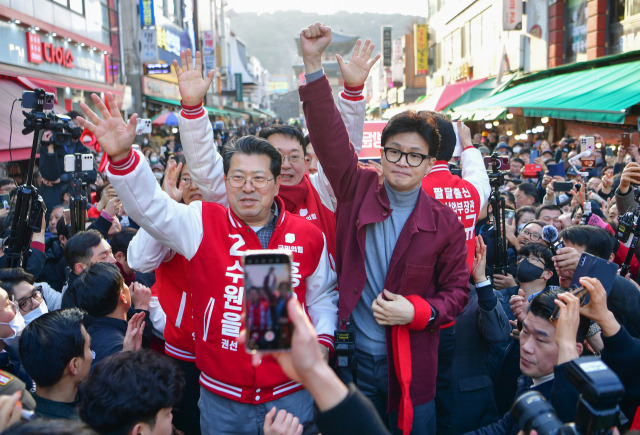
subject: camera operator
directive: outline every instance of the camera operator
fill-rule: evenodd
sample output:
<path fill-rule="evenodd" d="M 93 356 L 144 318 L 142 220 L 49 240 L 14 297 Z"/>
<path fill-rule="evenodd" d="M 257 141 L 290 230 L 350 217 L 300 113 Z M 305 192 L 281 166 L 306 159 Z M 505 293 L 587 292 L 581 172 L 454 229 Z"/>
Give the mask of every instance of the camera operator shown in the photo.
<path fill-rule="evenodd" d="M 636 162 L 630 162 L 624 169 L 620 178 L 620 183 L 618 188 L 615 192 L 615 198 L 619 217 L 623 215 L 627 212 L 631 211 L 636 207 L 640 206 L 636 201 L 633 193 L 638 184 L 640 184 L 640 164 Z M 639 259 L 640 249 L 640 243 L 635 250 L 635 254 Z"/>
<path fill-rule="evenodd" d="M 71 117 L 70 125 L 73 126 L 72 132 L 65 131 L 63 132 L 45 131 L 42 136 L 40 154 L 39 169 L 43 179 L 43 183 L 40 189 L 40 193 L 43 198 L 48 210 L 53 210 L 54 207 L 60 203 L 60 199 L 63 193 L 73 181 L 73 173 L 66 173 L 64 170 L 64 155 L 79 153 L 82 154 L 91 154 L 90 150 L 81 143 L 78 139 L 82 133 L 83 129 L 76 124 L 75 119 L 78 115 L 76 112 L 68 112 L 67 116 Z M 96 182 L 97 172 L 94 166 L 93 170 L 86 172 L 85 182 L 92 183 Z M 48 220 L 50 212 L 47 212 L 46 219 Z"/>

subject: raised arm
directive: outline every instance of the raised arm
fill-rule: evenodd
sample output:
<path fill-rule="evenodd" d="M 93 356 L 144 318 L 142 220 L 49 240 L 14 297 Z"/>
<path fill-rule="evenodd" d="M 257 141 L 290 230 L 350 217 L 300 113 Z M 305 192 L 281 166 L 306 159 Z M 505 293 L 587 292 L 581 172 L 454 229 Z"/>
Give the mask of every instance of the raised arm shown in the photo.
<path fill-rule="evenodd" d="M 302 102 L 311 141 L 321 164 L 338 200 L 348 200 L 349 195 L 353 195 L 354 189 L 355 177 L 358 171 L 358 156 L 349 141 L 349 136 L 344 123 L 335 105 L 328 82 L 322 71 L 322 53 L 331 40 L 331 28 L 317 23 L 303 30 L 300 35 L 307 80 L 307 84 L 300 87 L 300 97 Z M 374 49 L 369 45 L 365 44 L 365 51 Z"/>
<path fill-rule="evenodd" d="M 129 126 L 123 121 L 113 95 L 108 93 L 109 110 L 95 93 L 91 96 L 103 118 L 98 117 L 86 104 L 81 103 L 81 107 L 89 119 L 77 118 L 82 126 L 90 130 L 96 137 L 109 159 L 108 171 L 109 177 L 129 216 L 161 243 L 190 259 L 197 251 L 203 236 L 202 217 L 202 203 L 197 201 L 188 206 L 174 202 L 161 188 L 141 153 L 133 151 L 132 147 L 137 119 L 137 113 L 131 116 Z"/>
<path fill-rule="evenodd" d="M 364 128 L 366 102 L 362 93 L 369 71 L 379 56 L 374 59 L 373 63 L 369 62 L 371 53 L 368 49 L 361 49 L 361 41 L 359 40 L 347 65 L 342 58 L 337 56 L 345 86 L 336 103 L 337 108 L 341 116 L 356 154 L 359 154 L 362 147 L 363 128 Z M 318 164 L 318 173 L 310 178 L 324 205 L 335 212 L 337 200 L 321 164 Z"/>
<path fill-rule="evenodd" d="M 191 177 L 202 194 L 204 201 L 220 203 L 225 206 L 228 204 L 224 182 L 224 175 L 222 159 L 215 146 L 212 127 L 203 104 L 203 100 L 213 80 L 213 71 L 203 78 L 202 73 L 202 62 L 200 52 L 196 52 L 194 65 L 191 50 L 187 48 L 186 52 L 182 51 L 180 56 L 181 66 L 175 59 L 173 64 L 178 78 L 178 84 L 182 99 L 181 103 L 182 109 L 178 118 L 180 130 L 180 136 L 185 157 L 190 171 Z"/>
<path fill-rule="evenodd" d="M 476 189 L 480 197 L 481 205 L 483 207 L 490 195 L 491 189 L 489 179 L 482 156 L 480 151 L 472 145 L 470 129 L 458 120 L 457 124 L 460 140 L 463 151 L 461 155 L 461 174 L 463 179 L 469 181 Z"/>

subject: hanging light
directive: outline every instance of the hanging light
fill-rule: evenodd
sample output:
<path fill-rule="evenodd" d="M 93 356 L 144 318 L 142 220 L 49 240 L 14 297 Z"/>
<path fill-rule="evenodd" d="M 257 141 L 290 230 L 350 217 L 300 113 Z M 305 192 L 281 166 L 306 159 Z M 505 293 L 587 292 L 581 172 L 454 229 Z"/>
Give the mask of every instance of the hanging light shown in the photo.
<path fill-rule="evenodd" d="M 499 120 L 498 122 L 497 120 L 493 122 L 494 127 L 495 126 L 499 126 L 500 122 L 499 124 Z"/>
<path fill-rule="evenodd" d="M 541 119 L 541 123 L 545 124 L 548 123 L 549 119 L 548 117 L 542 117 Z"/>
<path fill-rule="evenodd" d="M 490 129 L 492 128 L 492 124 L 490 123 L 486 123 L 485 126 L 486 129 Z"/>
<path fill-rule="evenodd" d="M 511 136 L 513 135 L 513 131 L 509 130 L 507 132 L 506 130 L 506 134 L 507 136 Z"/>
<path fill-rule="evenodd" d="M 514 115 L 511 113 L 507 113 L 506 118 L 510 120 L 511 119 L 513 119 Z"/>

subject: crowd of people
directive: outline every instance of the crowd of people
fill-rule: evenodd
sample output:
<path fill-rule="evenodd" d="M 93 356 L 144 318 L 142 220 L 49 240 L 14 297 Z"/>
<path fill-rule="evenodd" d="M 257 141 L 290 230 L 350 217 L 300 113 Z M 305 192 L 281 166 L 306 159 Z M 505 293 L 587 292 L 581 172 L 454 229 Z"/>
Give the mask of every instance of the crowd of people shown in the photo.
<path fill-rule="evenodd" d="M 579 393 L 566 374 L 567 366 L 585 354 L 599 357 L 616 374 L 626 389 L 612 427 L 640 429 L 640 378 L 633 366 L 640 356 L 640 287 L 638 280 L 640 246 L 621 243 L 615 236 L 640 204 L 635 193 L 640 182 L 639 146 L 625 143 L 612 157 L 599 147 L 588 170 L 569 163 L 581 150 L 570 136 L 553 143 L 532 135 L 521 143 L 493 133 L 473 135 L 468 127 L 437 112 L 404 112 L 393 117 L 382 131 L 380 164 L 364 164 L 359 161 L 365 115 L 364 84 L 377 57 L 372 43 L 358 41 L 348 62 L 337 56 L 345 88 L 335 100 L 322 67 L 323 52 L 331 40 L 331 29 L 317 22 L 300 32 L 306 83 L 299 88 L 308 136 L 297 125 L 267 124 L 226 140 L 212 127 L 202 102 L 214 76 L 202 76 L 202 57 L 187 50 L 174 65 L 182 99 L 178 134 L 170 136 L 161 151 L 147 145 L 134 148 L 136 115 L 124 121 L 111 94 L 105 102 L 93 94 L 94 110 L 83 103 L 75 122 L 95 135 L 108 162 L 105 172 L 65 173 L 61 162 L 66 152 L 50 140 L 41 145 L 38 184 L 47 208 L 41 232 L 33 232 L 31 251 L 21 267 L 0 269 L 0 427 L 6 434 L 312 434 L 317 433 L 410 434 L 515 434 L 524 428 L 510 409 L 516 397 L 535 390 L 550 402 L 561 422 L 575 422 Z M 284 250 L 291 254 L 291 279 L 276 278 L 272 268 L 245 289 L 243 256 L 248 250 Z M 262 341 L 287 318 L 293 324 L 292 349 L 266 353 L 246 351 L 245 324 L 260 325 Z M 77 179 L 95 191 L 87 195 L 86 230 L 73 232 L 64 196 L 78 195 Z M 629 274 L 609 277 L 579 270 L 586 257 L 629 268 Z M 0 180 L 0 195 L 15 192 L 14 180 Z M 4 234 L 10 232 L 14 210 L 5 211 Z M 73 141 L 71 152 L 88 152 Z M 509 168 L 495 169 L 499 157 Z"/>

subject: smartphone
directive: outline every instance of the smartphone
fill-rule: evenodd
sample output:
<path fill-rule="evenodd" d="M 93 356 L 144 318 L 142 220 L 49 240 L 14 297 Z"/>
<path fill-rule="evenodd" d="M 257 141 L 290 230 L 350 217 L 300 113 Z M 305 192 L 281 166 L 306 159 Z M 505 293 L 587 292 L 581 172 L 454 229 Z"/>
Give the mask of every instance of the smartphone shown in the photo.
<path fill-rule="evenodd" d="M 508 171 L 510 168 L 510 160 L 508 156 L 498 156 L 498 170 L 503 171 Z M 485 168 L 488 170 L 492 170 L 492 158 L 489 156 L 485 157 L 484 156 L 484 160 Z"/>
<path fill-rule="evenodd" d="M 0 202 L 2 206 L 5 210 L 9 210 L 10 208 L 10 195 L 8 194 L 3 194 L 1 195 L 0 196 Z"/>
<path fill-rule="evenodd" d="M 606 150 L 606 156 L 609 157 L 613 157 L 613 149 L 611 147 L 607 147 Z"/>
<path fill-rule="evenodd" d="M 64 209 L 63 210 L 63 216 L 65 224 L 66 225 L 70 225 L 71 223 L 71 216 L 70 209 L 66 208 Z"/>
<path fill-rule="evenodd" d="M 536 158 L 540 157 L 540 153 L 538 149 L 532 149 L 530 152 L 530 160 L 529 158 L 530 163 L 534 163 Z"/>
<path fill-rule="evenodd" d="M 631 143 L 630 140 L 630 133 L 622 133 L 621 140 L 621 147 L 625 149 L 629 147 Z"/>
<path fill-rule="evenodd" d="M 288 316 L 287 303 L 292 296 L 291 255 L 290 251 L 272 250 L 255 250 L 246 252 L 244 259 L 244 281 L 245 295 L 244 300 L 245 326 L 247 331 L 246 348 L 249 353 L 282 351 L 290 350 L 293 326 Z"/>
<path fill-rule="evenodd" d="M 515 210 L 511 209 L 505 209 L 505 218 L 506 224 L 511 225 L 513 225 L 515 216 Z"/>
<path fill-rule="evenodd" d="M 581 152 L 591 151 L 591 155 L 587 157 L 581 157 L 582 168 L 595 168 L 596 162 L 596 158 L 595 153 L 596 149 L 595 144 L 595 137 L 591 136 L 581 136 L 580 139 Z"/>
<path fill-rule="evenodd" d="M 565 163 L 562 162 L 555 164 L 547 164 L 548 173 L 551 177 L 556 176 L 566 177 L 565 168 L 564 169 L 564 164 Z"/>
<path fill-rule="evenodd" d="M 555 181 L 554 180 L 553 185 L 554 192 L 569 192 L 574 187 L 573 183 L 569 182 L 559 182 Z"/>
<path fill-rule="evenodd" d="M 150 119 L 139 119 L 137 120 L 136 131 L 136 135 L 149 134 L 151 133 L 152 129 L 152 124 Z"/>
<path fill-rule="evenodd" d="M 64 172 L 84 172 L 93 170 L 94 166 L 93 161 L 93 154 L 81 154 L 78 153 L 74 154 L 68 154 L 64 156 Z"/>
<path fill-rule="evenodd" d="M 525 178 L 536 178 L 542 170 L 542 169 L 541 165 L 537 164 L 525 164 L 524 169 L 523 175 L 521 175 Z"/>

